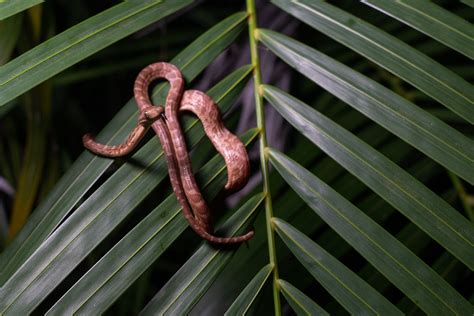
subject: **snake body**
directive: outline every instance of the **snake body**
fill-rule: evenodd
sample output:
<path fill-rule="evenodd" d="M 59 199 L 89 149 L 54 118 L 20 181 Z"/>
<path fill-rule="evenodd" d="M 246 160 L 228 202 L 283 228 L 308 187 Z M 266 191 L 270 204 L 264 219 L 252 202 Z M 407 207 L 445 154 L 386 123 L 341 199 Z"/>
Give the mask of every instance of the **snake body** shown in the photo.
<path fill-rule="evenodd" d="M 124 156 L 130 154 L 133 150 L 143 138 L 150 127 L 151 123 L 159 118 L 159 117 L 165 110 L 161 107 L 150 107 L 142 112 L 138 120 L 138 124 L 130 134 L 124 143 L 117 145 L 106 145 L 95 142 L 91 134 L 85 134 L 82 139 L 85 147 L 92 152 L 98 155 L 114 158 Z"/>
<path fill-rule="evenodd" d="M 217 106 L 211 98 L 202 92 L 195 90 L 184 91 L 184 81 L 178 68 L 171 64 L 162 62 L 149 65 L 140 72 L 135 82 L 134 93 L 140 115 L 137 125 L 123 144 L 114 146 L 100 144 L 94 141 L 90 135 L 86 134 L 83 138 L 84 146 L 94 153 L 108 157 L 119 157 L 130 153 L 137 145 L 151 126 L 159 137 L 167 162 L 170 181 L 178 201 L 182 207 L 184 215 L 193 230 L 204 239 L 217 244 L 227 244 L 238 243 L 249 240 L 255 232 L 251 231 L 241 236 L 231 237 L 219 237 L 212 235 L 212 229 L 210 212 L 195 180 L 183 133 L 179 123 L 178 114 L 182 111 L 191 111 L 201 120 L 206 134 L 218 151 L 224 157 L 228 173 L 228 179 L 225 187 L 228 191 L 240 188 L 247 182 L 250 168 L 248 156 L 245 147 L 239 139 L 227 130 L 224 126 Z M 153 106 L 148 96 L 148 87 L 152 81 L 160 78 L 169 81 L 170 87 L 166 100 L 165 109 L 159 106 Z"/>

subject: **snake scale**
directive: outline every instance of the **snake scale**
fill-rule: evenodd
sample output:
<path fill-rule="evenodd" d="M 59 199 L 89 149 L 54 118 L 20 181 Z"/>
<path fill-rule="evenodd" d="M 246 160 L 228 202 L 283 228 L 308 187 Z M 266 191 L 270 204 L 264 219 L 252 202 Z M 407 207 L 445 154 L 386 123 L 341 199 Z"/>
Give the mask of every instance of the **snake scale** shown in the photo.
<path fill-rule="evenodd" d="M 137 125 L 123 144 L 117 145 L 106 145 L 95 142 L 89 134 L 84 135 L 83 140 L 84 146 L 93 153 L 107 157 L 118 157 L 126 155 L 133 151 L 151 126 L 158 136 L 166 158 L 171 185 L 178 201 L 182 207 L 185 218 L 193 230 L 202 238 L 212 243 L 219 244 L 230 244 L 239 243 L 249 240 L 253 235 L 255 231 L 250 231 L 243 235 L 234 237 L 218 237 L 213 235 L 210 211 L 199 189 L 194 177 L 183 133 L 179 123 L 178 114 L 183 111 L 189 111 L 195 114 L 203 124 L 205 133 L 219 153 L 223 156 L 228 172 L 227 182 L 225 186 L 225 190 L 235 190 L 241 188 L 248 180 L 250 169 L 249 158 L 244 145 L 239 138 L 226 129 L 222 121 L 218 107 L 210 97 L 201 91 L 193 90 L 184 91 L 184 80 L 180 71 L 176 66 L 163 62 L 159 62 L 147 66 L 140 72 L 135 81 L 134 90 L 135 99 L 140 112 Z M 156 79 L 164 79 L 170 82 L 170 87 L 166 100 L 165 107 L 155 106 L 151 103 L 148 93 L 149 84 Z"/>

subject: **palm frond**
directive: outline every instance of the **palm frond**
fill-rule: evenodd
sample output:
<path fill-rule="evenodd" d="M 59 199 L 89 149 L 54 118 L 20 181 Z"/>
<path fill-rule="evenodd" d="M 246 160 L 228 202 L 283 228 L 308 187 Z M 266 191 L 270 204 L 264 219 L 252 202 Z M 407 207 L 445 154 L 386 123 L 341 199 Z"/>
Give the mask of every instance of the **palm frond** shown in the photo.
<path fill-rule="evenodd" d="M 271 314 L 325 314 L 419 314 L 474 314 L 470 283 L 474 261 L 474 233 L 471 186 L 474 182 L 474 108 L 473 69 L 468 63 L 473 56 L 472 26 L 465 20 L 473 14 L 464 9 L 470 2 L 441 4 L 401 1 L 366 0 L 361 3 L 299 0 L 295 1 L 273 0 L 274 6 L 247 0 L 245 13 L 233 4 L 211 6 L 190 0 L 168 1 L 126 1 L 108 8 L 97 2 L 92 12 L 84 9 L 93 4 L 70 2 L 84 22 L 74 16 L 64 31 L 54 36 L 55 18 L 44 19 L 38 39 L 49 38 L 36 46 L 21 31 L 31 28 L 29 15 L 22 12 L 42 1 L 30 0 L 0 3 L 0 119 L 1 150 L 0 176 L 26 193 L 29 181 L 18 182 L 20 170 L 28 170 L 31 192 L 42 191 L 38 202 L 34 193 L 22 202 L 37 205 L 27 222 L 0 256 L 0 314 L 134 314 Z M 226 115 L 226 126 L 246 125 L 240 137 L 253 156 L 252 167 L 257 174 L 230 213 L 215 212 L 217 235 L 230 236 L 254 229 L 256 235 L 242 246 L 216 247 L 190 234 L 180 206 L 169 187 L 167 166 L 157 137 L 146 138 L 141 148 L 125 159 L 104 159 L 82 150 L 70 161 L 68 152 L 60 148 L 61 161 L 45 164 L 51 141 L 72 133 L 77 146 L 81 135 L 89 126 L 75 132 L 69 125 L 58 133 L 37 118 L 41 131 L 35 144 L 37 156 L 22 148 L 24 106 L 39 84 L 50 86 L 60 121 L 73 117 L 79 127 L 97 119 L 96 130 L 102 126 L 98 107 L 85 116 L 97 96 L 75 96 L 70 89 L 76 85 L 82 91 L 88 83 L 105 88 L 104 78 L 111 75 L 113 88 L 105 100 L 123 97 L 121 108 L 97 136 L 99 143 L 120 144 L 136 124 L 137 110 L 134 99 L 125 102 L 133 92 L 114 88 L 123 72 L 128 87 L 137 69 L 158 60 L 159 56 L 180 68 L 189 88 L 202 76 L 219 77 L 207 92 Z M 185 116 L 181 119 L 197 180 L 207 200 L 218 205 L 227 173 L 223 159 L 213 151 L 198 120 Z M 168 85 L 162 82 L 151 89 L 153 104 L 164 104 Z M 290 133 L 270 119 L 272 110 L 294 129 Z M 60 167 L 66 172 L 47 195 L 49 183 Z M 268 144 L 273 127 L 287 143 Z M 237 123 L 239 114 L 247 115 L 248 107 L 254 109 L 256 119 L 248 117 Z M 43 12 L 57 12 L 53 4 L 43 3 Z M 10 205 L 0 194 L 0 212 Z M 230 108 L 240 101 L 244 106 L 231 113 Z M 243 61 L 236 55 L 250 55 L 250 61 Z M 277 84 L 266 78 L 282 76 Z M 225 75 L 209 73 L 218 67 Z M 241 41 L 248 41 L 245 53 Z"/>

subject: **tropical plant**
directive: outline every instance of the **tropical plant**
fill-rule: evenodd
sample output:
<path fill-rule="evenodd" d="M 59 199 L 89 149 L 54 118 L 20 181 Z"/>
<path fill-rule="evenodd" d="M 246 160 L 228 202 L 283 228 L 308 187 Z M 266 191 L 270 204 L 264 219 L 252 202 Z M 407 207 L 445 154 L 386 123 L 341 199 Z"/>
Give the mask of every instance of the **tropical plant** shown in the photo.
<path fill-rule="evenodd" d="M 11 205 L 0 202 L 1 218 L 9 217 L 9 226 L 1 225 L 5 248 L 0 257 L 0 315 L 41 314 L 223 314 L 336 314 L 348 312 L 352 314 L 473 314 L 474 222 L 472 187 L 474 180 L 474 90 L 468 80 L 473 78 L 474 28 L 465 20 L 473 17 L 472 2 L 383 1 L 378 0 L 327 2 L 316 0 L 273 0 L 272 4 L 247 0 L 245 11 L 238 11 L 239 2 L 218 4 L 188 1 L 130 0 L 105 8 L 106 4 L 89 5 L 72 1 L 60 8 L 50 3 L 24 0 L 0 2 L 0 111 L 1 125 L 0 189 L 12 196 L 12 187 L 17 191 Z M 167 181 L 166 163 L 156 137 L 150 137 L 130 158 L 117 160 L 101 158 L 80 149 L 80 134 L 102 125 L 114 107 L 109 105 L 131 96 L 133 75 L 147 64 L 158 60 L 158 55 L 143 52 L 160 51 L 161 58 L 180 67 L 189 87 L 218 58 L 232 43 L 240 43 L 238 54 L 250 53 L 248 64 L 232 69 L 207 91 L 226 113 L 252 79 L 250 86 L 257 123 L 240 136 L 246 145 L 258 148 L 255 172 L 261 174 L 261 182 L 239 198 L 235 211 L 215 212 L 217 232 L 223 235 L 241 234 L 252 225 L 257 233 L 252 240 L 236 247 L 217 247 L 201 241 L 189 229 Z M 224 161 L 212 151 L 197 120 L 185 116 L 183 123 L 197 176 L 206 197 L 217 208 L 224 206 L 219 195 L 225 179 Z M 131 98 L 99 133 L 98 140 L 104 143 L 120 143 L 136 124 L 136 104 Z M 287 133 L 280 125 L 276 127 L 266 118 L 265 101 L 292 126 L 285 150 L 267 145 L 270 132 Z M 292 77 L 287 92 L 262 79 L 263 62 L 270 53 L 294 70 L 269 67 L 279 76 Z M 283 23 L 295 30 L 263 28 L 258 21 L 267 7 L 290 14 Z M 154 104 L 163 104 L 167 85 L 159 83 L 152 91 Z M 240 111 L 229 114 L 226 124 L 236 126 Z M 66 18 L 64 32 L 54 30 Z M 71 16 L 58 13 L 67 6 Z"/>

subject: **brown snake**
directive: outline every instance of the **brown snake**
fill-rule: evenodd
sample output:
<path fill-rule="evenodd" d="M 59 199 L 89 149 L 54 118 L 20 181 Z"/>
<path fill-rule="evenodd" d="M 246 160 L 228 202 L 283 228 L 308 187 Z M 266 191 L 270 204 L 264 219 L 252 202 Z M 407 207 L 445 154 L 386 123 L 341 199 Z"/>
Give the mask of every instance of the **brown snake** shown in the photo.
<path fill-rule="evenodd" d="M 247 182 L 250 168 L 247 151 L 241 141 L 224 127 L 218 107 L 212 99 L 201 91 L 193 90 L 184 91 L 184 82 L 181 72 L 172 64 L 161 62 L 149 65 L 142 70 L 137 77 L 134 88 L 134 94 L 140 113 L 137 125 L 123 144 L 113 146 L 105 145 L 95 142 L 89 134 L 83 136 L 83 145 L 92 152 L 99 155 L 109 157 L 117 157 L 127 155 L 135 148 L 151 126 L 159 137 L 166 158 L 171 185 L 176 196 L 183 209 L 184 216 L 194 231 L 204 239 L 212 243 L 221 244 L 238 243 L 249 240 L 255 232 L 251 231 L 241 236 L 231 237 L 218 237 L 213 235 L 210 212 L 201 194 L 194 177 L 183 133 L 178 120 L 178 113 L 182 111 L 191 111 L 201 120 L 206 134 L 218 151 L 224 158 L 228 173 L 228 178 L 225 187 L 228 191 L 240 188 Z M 166 100 L 165 108 L 158 106 L 153 106 L 148 95 L 148 88 L 151 82 L 157 78 L 167 79 L 171 85 Z"/>

